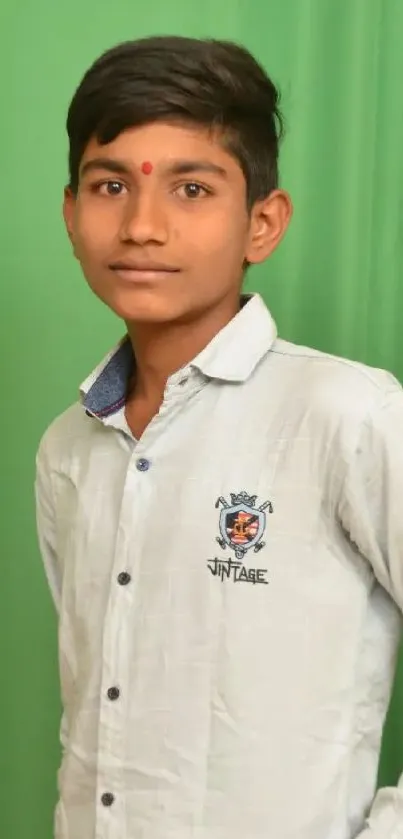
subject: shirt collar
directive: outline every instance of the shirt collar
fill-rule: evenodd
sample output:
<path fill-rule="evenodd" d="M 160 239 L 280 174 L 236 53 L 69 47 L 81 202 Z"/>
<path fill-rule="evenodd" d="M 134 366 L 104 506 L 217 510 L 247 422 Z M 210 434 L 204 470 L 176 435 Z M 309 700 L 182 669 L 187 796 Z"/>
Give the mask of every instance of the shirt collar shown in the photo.
<path fill-rule="evenodd" d="M 259 362 L 271 348 L 277 336 L 276 325 L 260 294 L 242 295 L 241 301 L 242 307 L 234 317 L 186 367 L 198 369 L 207 378 L 233 382 L 243 382 L 249 377 Z M 124 406 L 129 382 L 135 363 L 130 339 L 127 333 L 104 358 L 80 386 L 80 399 L 87 412 L 100 418 L 104 418 L 116 412 Z"/>
<path fill-rule="evenodd" d="M 208 377 L 233 382 L 242 382 L 249 378 L 256 366 L 271 348 L 277 336 L 276 325 L 265 303 L 259 294 L 242 295 L 242 307 L 232 320 L 221 330 L 190 364 L 195 367 Z"/>

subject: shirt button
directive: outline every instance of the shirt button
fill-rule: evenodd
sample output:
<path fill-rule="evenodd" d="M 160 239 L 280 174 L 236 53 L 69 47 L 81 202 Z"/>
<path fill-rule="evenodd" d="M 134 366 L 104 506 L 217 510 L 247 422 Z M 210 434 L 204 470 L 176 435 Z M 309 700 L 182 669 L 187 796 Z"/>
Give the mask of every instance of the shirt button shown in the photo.
<path fill-rule="evenodd" d="M 104 806 L 110 806 L 113 804 L 114 800 L 114 796 L 113 794 L 109 792 L 104 792 L 101 797 L 101 801 Z"/>
<path fill-rule="evenodd" d="M 150 467 L 150 465 L 151 465 L 149 460 L 145 458 L 141 458 L 137 460 L 136 466 L 139 471 L 143 471 L 143 472 L 147 471 Z"/>
<path fill-rule="evenodd" d="M 114 700 L 118 699 L 120 695 L 120 690 L 115 686 L 108 688 L 107 694 L 108 698 L 113 701 Z"/>
<path fill-rule="evenodd" d="M 127 572 L 120 572 L 117 578 L 119 584 L 122 585 L 127 585 L 131 580 L 131 575 Z"/>

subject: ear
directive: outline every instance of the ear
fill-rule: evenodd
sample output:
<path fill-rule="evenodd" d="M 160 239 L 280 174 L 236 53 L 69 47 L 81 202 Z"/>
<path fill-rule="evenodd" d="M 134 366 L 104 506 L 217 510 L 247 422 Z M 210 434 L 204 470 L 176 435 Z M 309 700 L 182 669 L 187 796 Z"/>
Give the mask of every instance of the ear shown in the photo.
<path fill-rule="evenodd" d="M 74 230 L 74 219 L 76 203 L 76 199 L 70 187 L 66 186 L 64 190 L 63 209 L 63 216 L 67 233 L 73 248 L 74 256 L 77 258 L 75 247 Z"/>
<path fill-rule="evenodd" d="M 287 192 L 278 189 L 273 191 L 264 199 L 257 201 L 252 208 L 249 239 L 245 253 L 245 258 L 249 264 L 261 263 L 270 256 L 282 239 L 288 227 L 292 214 L 292 202 Z"/>

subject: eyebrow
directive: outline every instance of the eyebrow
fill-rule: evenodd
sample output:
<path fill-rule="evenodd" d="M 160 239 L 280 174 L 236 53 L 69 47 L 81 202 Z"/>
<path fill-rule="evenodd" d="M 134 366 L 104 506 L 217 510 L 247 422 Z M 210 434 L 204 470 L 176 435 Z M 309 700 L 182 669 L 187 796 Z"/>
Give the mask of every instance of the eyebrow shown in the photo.
<path fill-rule="evenodd" d="M 162 168 L 162 173 L 168 175 L 178 175 L 189 174 L 195 172 L 206 172 L 217 175 L 223 179 L 228 177 L 227 171 L 222 167 L 207 160 L 183 160 L 179 159 L 174 161 Z M 131 175 L 131 168 L 121 160 L 106 157 L 92 158 L 84 164 L 81 169 L 81 177 L 93 171 L 105 170 L 115 174 Z"/>

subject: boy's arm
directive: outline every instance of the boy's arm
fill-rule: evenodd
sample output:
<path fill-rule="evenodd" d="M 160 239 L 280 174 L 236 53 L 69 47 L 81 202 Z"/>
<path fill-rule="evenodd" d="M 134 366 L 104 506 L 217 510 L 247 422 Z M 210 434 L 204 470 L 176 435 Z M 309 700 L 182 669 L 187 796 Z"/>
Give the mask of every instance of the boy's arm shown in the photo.
<path fill-rule="evenodd" d="M 369 560 L 378 581 L 390 595 L 403 613 L 403 390 L 396 384 L 380 400 L 378 406 L 363 421 L 348 469 L 338 511 L 342 526 L 363 555 Z M 355 839 L 403 839 L 403 773 L 397 787 L 380 789 L 377 793 L 363 829 Z"/>
<path fill-rule="evenodd" d="M 59 612 L 61 591 L 60 575 L 58 565 L 56 549 L 56 533 L 54 503 L 54 496 L 52 487 L 51 474 L 46 447 L 46 434 L 40 445 L 36 457 L 35 497 L 36 503 L 36 517 L 38 540 L 48 582 L 57 611 Z"/>

